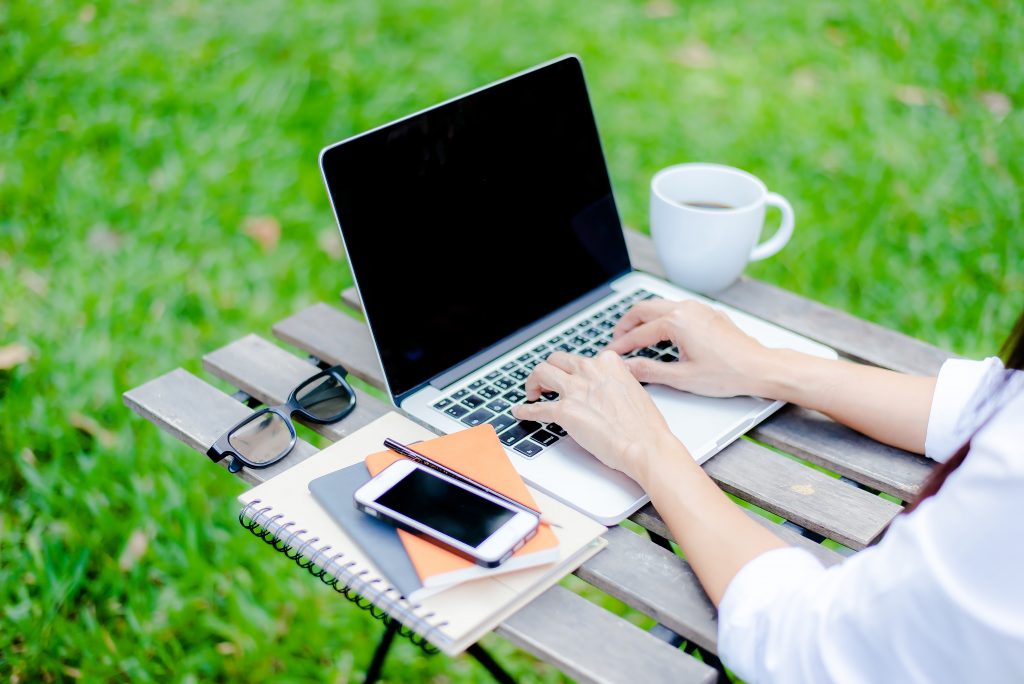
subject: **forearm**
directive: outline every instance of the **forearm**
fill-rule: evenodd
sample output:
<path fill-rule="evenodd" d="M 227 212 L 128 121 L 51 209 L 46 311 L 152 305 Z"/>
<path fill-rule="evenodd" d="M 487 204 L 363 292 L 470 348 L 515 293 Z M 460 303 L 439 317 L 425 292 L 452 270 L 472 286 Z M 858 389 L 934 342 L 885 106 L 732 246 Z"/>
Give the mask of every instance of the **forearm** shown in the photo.
<path fill-rule="evenodd" d="M 747 562 L 767 551 L 785 546 L 783 541 L 745 515 L 739 507 L 729 499 L 694 461 L 683 445 L 673 437 L 666 437 L 652 452 L 644 473 L 640 475 L 641 484 L 651 497 L 653 504 L 668 526 L 712 601 L 717 607 L 730 581 Z"/>
<path fill-rule="evenodd" d="M 909 375 L 844 361 L 827 360 L 789 350 L 778 349 L 768 352 L 757 375 L 759 379 L 754 394 L 779 399 L 821 412 L 842 423 L 879 441 L 917 453 L 924 453 L 925 436 L 936 381 L 934 377 Z"/>

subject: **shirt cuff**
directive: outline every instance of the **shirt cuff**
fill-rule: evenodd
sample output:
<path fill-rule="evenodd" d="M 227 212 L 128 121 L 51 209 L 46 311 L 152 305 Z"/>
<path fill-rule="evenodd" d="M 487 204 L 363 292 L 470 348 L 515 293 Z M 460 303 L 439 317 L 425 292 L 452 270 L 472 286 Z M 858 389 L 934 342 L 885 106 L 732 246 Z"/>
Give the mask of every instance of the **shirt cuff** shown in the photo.
<path fill-rule="evenodd" d="M 744 679 L 749 679 L 762 670 L 770 649 L 769 636 L 772 631 L 771 619 L 778 601 L 788 601 L 809 586 L 812 579 L 825 571 L 823 565 L 807 551 L 794 547 L 785 547 L 765 552 L 745 564 L 729 583 L 718 608 L 718 641 L 719 655 L 726 664 Z"/>
<path fill-rule="evenodd" d="M 969 436 L 969 421 L 962 420 L 963 414 L 977 391 L 997 372 L 1004 369 L 999 357 L 990 357 L 982 361 L 975 361 L 963 359 L 949 359 L 943 363 L 938 375 L 930 411 L 925 440 L 925 455 L 934 460 L 942 462 L 948 459 L 959 449 Z"/>

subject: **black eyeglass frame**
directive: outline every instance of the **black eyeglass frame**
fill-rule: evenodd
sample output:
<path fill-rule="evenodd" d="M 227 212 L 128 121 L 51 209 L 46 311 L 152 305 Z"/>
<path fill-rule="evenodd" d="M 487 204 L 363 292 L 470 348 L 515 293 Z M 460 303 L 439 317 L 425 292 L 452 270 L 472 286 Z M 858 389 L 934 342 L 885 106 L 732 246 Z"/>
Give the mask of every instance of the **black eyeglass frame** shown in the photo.
<path fill-rule="evenodd" d="M 323 370 L 308 378 L 295 387 L 290 393 L 286 402 L 279 405 L 265 407 L 254 412 L 225 431 L 207 451 L 208 457 L 216 464 L 228 456 L 232 459 L 228 466 L 228 472 L 238 473 L 243 466 L 257 469 L 269 467 L 285 458 L 294 448 L 297 441 L 297 435 L 292 418 L 293 414 L 299 414 L 304 420 L 319 424 L 330 424 L 341 420 L 353 411 L 356 405 L 356 393 L 347 380 L 347 369 L 340 365 L 336 365 Z M 254 463 L 238 452 L 230 443 L 230 437 L 241 428 L 267 414 L 272 413 L 283 419 L 290 433 L 289 446 L 273 459 L 259 463 Z M 297 396 L 300 391 L 311 384 L 326 377 L 331 377 L 351 396 L 351 401 L 343 411 L 327 418 L 320 418 L 314 415 L 299 403 Z"/>

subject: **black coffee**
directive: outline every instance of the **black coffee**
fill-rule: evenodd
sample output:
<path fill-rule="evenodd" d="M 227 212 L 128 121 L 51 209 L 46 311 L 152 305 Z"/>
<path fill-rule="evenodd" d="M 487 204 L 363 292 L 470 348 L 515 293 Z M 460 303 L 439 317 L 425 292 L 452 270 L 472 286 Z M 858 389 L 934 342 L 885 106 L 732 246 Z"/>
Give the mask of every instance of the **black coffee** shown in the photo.
<path fill-rule="evenodd" d="M 702 209 L 721 210 L 733 209 L 735 206 L 716 202 L 692 200 L 681 200 L 677 202 L 682 206 Z"/>

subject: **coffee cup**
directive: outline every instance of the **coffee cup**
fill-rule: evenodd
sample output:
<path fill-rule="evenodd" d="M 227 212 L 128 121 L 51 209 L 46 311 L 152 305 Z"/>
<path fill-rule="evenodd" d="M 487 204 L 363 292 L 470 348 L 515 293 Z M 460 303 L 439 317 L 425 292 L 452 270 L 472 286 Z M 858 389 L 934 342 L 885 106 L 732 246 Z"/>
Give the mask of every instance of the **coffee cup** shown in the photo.
<path fill-rule="evenodd" d="M 651 181 L 650 208 L 651 234 L 661 262 L 670 281 L 688 290 L 709 294 L 723 290 L 737 280 L 749 262 L 767 258 L 779 252 L 789 241 L 794 227 L 794 214 L 791 206 L 785 198 L 768 190 L 765 184 L 750 173 L 728 166 L 705 163 L 687 163 L 668 167 L 658 172 Z M 771 238 L 759 243 L 767 206 L 777 207 L 782 215 L 780 226 Z"/>

